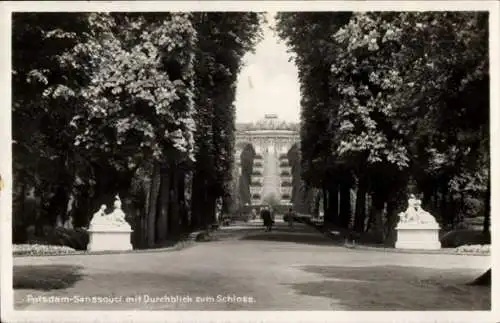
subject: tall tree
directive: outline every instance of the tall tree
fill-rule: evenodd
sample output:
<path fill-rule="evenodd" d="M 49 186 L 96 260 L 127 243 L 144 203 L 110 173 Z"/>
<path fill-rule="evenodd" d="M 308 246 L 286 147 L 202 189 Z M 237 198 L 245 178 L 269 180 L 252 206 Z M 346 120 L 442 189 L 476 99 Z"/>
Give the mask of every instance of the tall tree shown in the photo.
<path fill-rule="evenodd" d="M 257 13 L 198 13 L 195 17 L 195 27 L 198 33 L 196 64 L 197 93 L 196 100 L 198 130 L 196 134 L 196 161 L 193 185 L 193 226 L 204 226 L 215 221 L 216 200 L 222 197 L 225 202 L 223 209 L 227 212 L 231 188 L 232 172 L 234 160 L 235 120 L 235 109 L 234 104 L 237 76 L 242 65 L 242 59 L 245 53 L 253 49 L 256 42 L 259 38 L 262 19 L 262 15 Z"/>
<path fill-rule="evenodd" d="M 488 121 L 488 55 L 487 13 L 391 12 L 393 13 L 330 13 L 331 23 L 323 14 L 301 13 L 279 13 L 279 31 L 296 55 L 302 91 L 302 140 L 305 179 L 325 178 L 324 173 L 343 174 L 350 172 L 355 176 L 358 192 L 355 223 L 358 231 L 364 228 L 363 212 L 366 193 L 370 193 L 375 231 L 381 235 L 384 222 L 388 233 L 395 223 L 395 215 L 404 205 L 405 196 L 411 188 L 410 181 L 417 181 L 416 189 L 424 192 L 424 202 L 440 199 L 443 222 L 456 222 L 454 215 L 459 204 L 464 204 L 465 194 L 470 197 L 487 195 L 489 156 L 487 147 Z M 341 176 L 335 182 L 341 184 L 341 199 L 347 206 L 346 189 Z M 329 64 L 324 82 L 319 82 L 323 64 Z M 319 149 L 321 134 L 328 138 L 325 148 Z M 328 128 L 315 124 L 315 120 L 328 121 Z M 322 159 L 315 151 L 328 152 Z M 316 187 L 324 187 L 320 181 L 312 181 Z M 437 193 L 432 187 L 440 187 Z"/>

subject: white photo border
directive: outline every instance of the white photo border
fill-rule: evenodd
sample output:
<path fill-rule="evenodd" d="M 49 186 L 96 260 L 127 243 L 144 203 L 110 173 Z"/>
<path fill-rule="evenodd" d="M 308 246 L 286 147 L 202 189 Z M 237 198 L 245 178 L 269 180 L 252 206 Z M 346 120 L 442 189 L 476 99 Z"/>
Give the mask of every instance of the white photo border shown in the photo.
<path fill-rule="evenodd" d="M 444 312 L 382 311 L 298 311 L 294 312 L 278 311 L 240 311 L 236 312 L 216 311 L 172 311 L 167 313 L 159 311 L 17 311 L 13 309 L 12 269 L 13 267 L 11 235 L 12 211 L 11 198 L 12 192 L 11 103 L 11 13 L 22 12 L 138 11 L 142 12 L 167 11 L 251 11 L 268 12 L 291 11 L 488 11 L 490 28 L 490 111 L 491 177 L 491 213 L 500 212 L 500 204 L 494 197 L 500 194 L 498 169 L 499 161 L 499 119 L 499 78 L 500 66 L 499 39 L 500 35 L 499 24 L 500 5 L 498 1 L 162 1 L 14 1 L 0 3 L 0 56 L 0 96 L 1 100 L 0 115 L 0 173 L 4 186 L 0 190 L 0 233 L 1 295 L 2 321 L 8 322 L 27 321 L 31 322 L 58 321 L 72 322 L 95 321 L 132 321 L 145 322 L 154 321 L 183 322 L 329 322 L 428 322 L 491 322 L 500 320 L 500 303 L 497 296 L 499 280 L 493 278 L 491 311 L 448 311 Z M 491 257 L 494 277 L 499 274 L 497 268 L 499 252 L 493 246 Z M 491 216 L 492 245 L 495 240 L 495 232 L 500 228 L 496 216 Z"/>

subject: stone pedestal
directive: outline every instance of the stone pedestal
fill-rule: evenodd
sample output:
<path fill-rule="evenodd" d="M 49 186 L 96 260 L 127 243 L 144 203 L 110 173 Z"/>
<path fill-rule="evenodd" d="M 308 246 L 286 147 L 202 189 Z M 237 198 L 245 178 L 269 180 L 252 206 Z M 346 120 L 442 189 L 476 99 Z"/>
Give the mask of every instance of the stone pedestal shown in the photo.
<path fill-rule="evenodd" d="M 125 251 L 133 249 L 131 242 L 131 235 L 132 229 L 125 227 L 106 227 L 105 226 L 101 227 L 89 228 L 89 243 L 87 247 L 87 251 Z"/>
<path fill-rule="evenodd" d="M 396 228 L 397 232 L 397 240 L 395 246 L 398 249 L 413 249 L 436 250 L 441 248 L 441 244 L 439 240 L 439 225 L 435 223 L 399 223 Z"/>

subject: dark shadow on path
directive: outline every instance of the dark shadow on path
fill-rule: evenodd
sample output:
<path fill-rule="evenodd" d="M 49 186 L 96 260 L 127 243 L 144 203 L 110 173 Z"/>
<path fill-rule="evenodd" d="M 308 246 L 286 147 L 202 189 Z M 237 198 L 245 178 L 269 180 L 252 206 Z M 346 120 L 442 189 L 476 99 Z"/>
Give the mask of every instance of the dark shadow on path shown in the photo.
<path fill-rule="evenodd" d="M 491 287 L 481 286 L 472 286 L 468 283 L 478 275 L 478 271 L 469 269 L 435 269 L 420 267 L 389 266 L 351 267 L 319 266 L 308 266 L 301 269 L 307 272 L 323 276 L 324 280 L 293 284 L 289 284 L 298 294 L 330 298 L 352 310 L 411 310 L 415 311 L 434 310 L 446 311 L 461 310 L 491 310 Z"/>
<path fill-rule="evenodd" d="M 80 270 L 84 267 L 69 265 L 44 265 L 32 266 L 26 265 L 24 266 L 14 266 L 13 271 L 13 289 L 31 289 L 44 291 L 48 291 L 56 289 L 65 289 L 73 286 L 77 282 L 83 278 Z"/>
<path fill-rule="evenodd" d="M 263 232 L 255 234 L 249 234 L 239 240 L 246 241 L 259 241 L 282 242 L 286 242 L 302 244 L 315 245 L 323 245 L 327 246 L 336 245 L 336 243 L 319 234 L 315 232 L 298 232 L 291 230 L 283 229 L 281 230 L 280 229 L 270 232 Z"/>

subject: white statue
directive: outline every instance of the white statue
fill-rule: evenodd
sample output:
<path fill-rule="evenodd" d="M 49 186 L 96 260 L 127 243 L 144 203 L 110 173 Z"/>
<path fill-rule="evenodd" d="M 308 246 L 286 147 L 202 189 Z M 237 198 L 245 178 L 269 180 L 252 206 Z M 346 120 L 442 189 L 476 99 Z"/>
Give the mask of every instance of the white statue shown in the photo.
<path fill-rule="evenodd" d="M 91 222 L 89 227 L 97 227 L 95 226 L 104 227 L 117 227 L 130 228 L 130 226 L 125 219 L 125 214 L 121 208 L 122 203 L 118 195 L 115 198 L 115 199 L 113 212 L 107 215 L 105 213 L 106 205 L 102 205 L 99 210 L 99 211 L 94 214 Z"/>
<path fill-rule="evenodd" d="M 95 213 L 90 224 L 89 233 L 89 243 L 86 250 L 92 251 L 113 250 L 132 250 L 133 248 L 130 235 L 132 231 L 130 225 L 126 222 L 124 213 L 121 209 L 121 201 L 117 195 L 115 199 L 113 212 L 109 214 L 105 214 L 106 205 L 101 206 L 98 212 Z"/>
<path fill-rule="evenodd" d="M 129 225 L 125 218 L 125 214 L 121 208 L 122 204 L 121 199 L 120 201 L 119 195 L 116 195 L 114 205 L 114 211 L 109 215 L 110 219 L 110 220 L 114 225 L 121 226 L 129 226 Z"/>
<path fill-rule="evenodd" d="M 421 201 L 411 194 L 408 202 L 408 207 L 406 211 L 399 214 L 400 219 L 400 223 L 407 223 L 422 224 L 437 223 L 433 216 L 429 213 L 422 209 L 421 205 Z"/>
<path fill-rule="evenodd" d="M 105 213 L 106 205 L 103 204 L 97 212 L 95 213 L 94 214 L 90 223 L 90 226 L 106 224 L 107 222 L 107 218 L 105 217 Z"/>
<path fill-rule="evenodd" d="M 426 211 L 421 208 L 421 202 L 420 200 L 416 200 L 415 205 L 416 211 L 418 215 L 417 221 L 419 222 L 417 223 L 426 224 L 433 223 L 433 224 L 437 223 L 435 219 L 430 213 Z"/>

